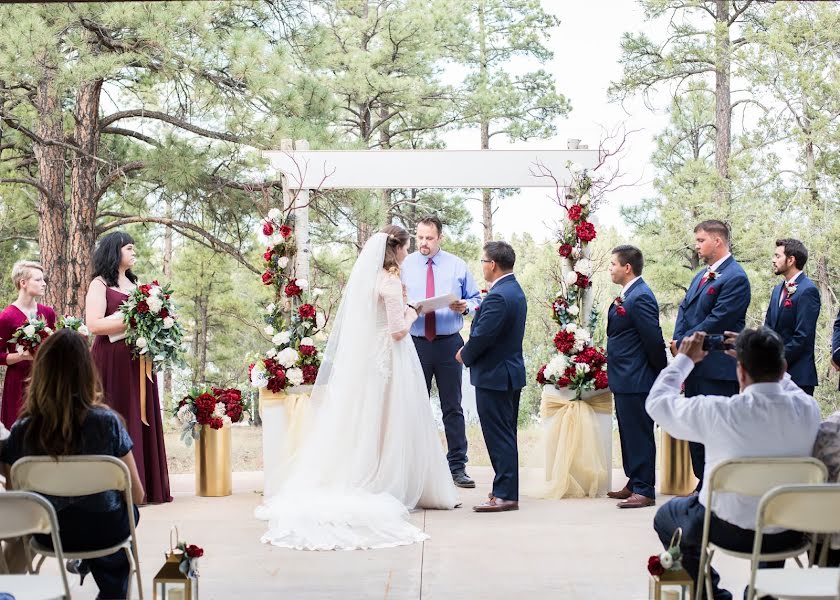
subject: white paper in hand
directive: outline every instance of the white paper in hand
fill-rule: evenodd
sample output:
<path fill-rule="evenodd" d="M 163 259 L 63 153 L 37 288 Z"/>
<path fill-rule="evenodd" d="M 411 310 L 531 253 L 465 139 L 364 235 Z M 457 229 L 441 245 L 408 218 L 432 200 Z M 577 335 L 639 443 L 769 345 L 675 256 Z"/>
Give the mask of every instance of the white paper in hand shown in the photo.
<path fill-rule="evenodd" d="M 111 334 L 109 334 L 109 341 L 113 343 L 114 342 L 121 340 L 125 338 L 127 334 L 127 330 L 123 330 L 122 332 Z M 122 321 L 124 317 L 123 313 L 120 312 L 122 311 L 118 311 L 104 318 Z"/>
<path fill-rule="evenodd" d="M 449 306 L 449 305 L 458 300 L 456 296 L 452 294 L 447 294 L 430 298 L 421 299 L 411 303 L 414 306 L 418 307 L 419 314 L 424 315 Z"/>

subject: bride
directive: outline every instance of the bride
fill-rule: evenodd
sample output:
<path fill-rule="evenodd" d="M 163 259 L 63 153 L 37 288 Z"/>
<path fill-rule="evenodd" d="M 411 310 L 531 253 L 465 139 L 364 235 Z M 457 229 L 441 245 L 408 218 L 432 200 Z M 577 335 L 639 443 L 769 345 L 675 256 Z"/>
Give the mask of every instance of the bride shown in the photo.
<path fill-rule="evenodd" d="M 406 256 L 410 236 L 403 228 L 389 224 L 366 243 L 353 268 L 340 305 L 311 398 L 309 423 L 305 440 L 276 489 L 255 512 L 258 518 L 268 521 L 268 529 L 261 541 L 282 547 L 305 550 L 364 549 L 393 547 L 426 540 L 428 536 L 408 521 L 408 510 L 415 508 L 452 509 L 458 502 L 445 456 L 434 422 L 421 365 L 408 333 L 418 313 L 406 304 L 398 268 Z"/>

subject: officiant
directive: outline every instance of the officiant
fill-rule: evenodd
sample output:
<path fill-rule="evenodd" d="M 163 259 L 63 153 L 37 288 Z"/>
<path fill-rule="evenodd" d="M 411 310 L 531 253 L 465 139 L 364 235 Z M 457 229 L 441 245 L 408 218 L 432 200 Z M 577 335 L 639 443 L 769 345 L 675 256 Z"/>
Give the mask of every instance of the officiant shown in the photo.
<path fill-rule="evenodd" d="M 439 393 L 448 452 L 447 457 L 454 484 L 464 488 L 474 488 L 476 483 L 466 474 L 467 442 L 462 404 L 462 365 L 455 360 L 455 355 L 465 343 L 460 334 L 466 316 L 475 314 L 481 302 L 480 292 L 464 260 L 441 249 L 443 234 L 441 221 L 436 215 L 423 217 L 417 224 L 416 239 L 416 250 L 406 258 L 401 267 L 401 277 L 406 290 L 407 302 L 420 302 L 424 299 L 451 294 L 456 298 L 449 306 L 419 317 L 412 326 L 411 333 L 423 370 L 429 393 L 434 377 Z"/>

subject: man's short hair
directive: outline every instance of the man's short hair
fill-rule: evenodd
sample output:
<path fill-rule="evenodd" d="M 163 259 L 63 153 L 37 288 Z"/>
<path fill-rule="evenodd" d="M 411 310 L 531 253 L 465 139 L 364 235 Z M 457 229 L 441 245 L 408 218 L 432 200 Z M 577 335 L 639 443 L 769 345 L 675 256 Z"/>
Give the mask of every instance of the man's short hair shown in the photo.
<path fill-rule="evenodd" d="M 696 225 L 694 229 L 694 234 L 701 230 L 715 235 L 721 237 L 728 245 L 730 241 L 730 231 L 728 226 L 724 222 L 717 220 L 706 220 Z"/>
<path fill-rule="evenodd" d="M 642 252 L 634 246 L 630 245 L 619 245 L 612 249 L 612 254 L 616 255 L 621 266 L 625 266 L 629 263 L 635 276 L 641 276 L 644 265 L 644 260 Z"/>
<path fill-rule="evenodd" d="M 510 271 L 514 268 L 516 257 L 515 252 L 511 245 L 503 241 L 491 241 L 484 244 L 483 250 L 488 260 L 494 261 L 502 271 Z"/>
<path fill-rule="evenodd" d="M 436 229 L 439 237 L 442 233 L 442 223 L 440 219 L 435 215 L 426 215 L 420 219 L 417 223 L 418 227 L 421 224 L 429 225 L 433 225 Z"/>
<path fill-rule="evenodd" d="M 784 344 L 780 336 L 773 330 L 768 327 L 763 326 L 755 329 L 744 329 L 736 339 L 736 348 L 737 360 L 755 382 L 777 382 L 783 377 L 785 370 L 785 359 Z"/>
<path fill-rule="evenodd" d="M 808 251 L 804 244 L 800 240 L 789 238 L 775 240 L 776 247 L 783 247 L 785 256 L 795 258 L 795 265 L 797 269 L 802 270 L 807 262 L 808 258 Z"/>

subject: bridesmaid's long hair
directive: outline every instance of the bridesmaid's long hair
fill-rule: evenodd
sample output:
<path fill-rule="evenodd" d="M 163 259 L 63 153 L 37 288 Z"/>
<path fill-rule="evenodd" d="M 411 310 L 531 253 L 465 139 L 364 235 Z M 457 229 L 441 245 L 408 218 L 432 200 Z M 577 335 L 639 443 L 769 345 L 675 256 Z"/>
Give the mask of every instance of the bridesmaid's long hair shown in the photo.
<path fill-rule="evenodd" d="M 379 231 L 388 234 L 388 239 L 386 244 L 383 268 L 398 275 L 400 271 L 400 266 L 397 257 L 397 250 L 408 243 L 410 238 L 408 232 L 403 228 L 397 225 L 387 225 Z"/>
<path fill-rule="evenodd" d="M 128 233 L 117 231 L 108 234 L 100 240 L 95 250 L 93 258 L 94 268 L 93 278 L 101 276 L 109 287 L 117 287 L 119 278 L 119 268 L 121 261 L 123 246 L 136 243 Z M 137 277 L 129 268 L 126 272 L 126 277 L 133 283 L 137 283 Z"/>
<path fill-rule="evenodd" d="M 81 427 L 90 409 L 103 405 L 101 384 L 84 336 L 68 328 L 57 331 L 38 346 L 32 365 L 31 380 L 20 416 L 29 418 L 24 440 L 24 447 L 34 452 L 42 452 L 54 457 L 72 455 L 81 448 Z"/>

